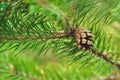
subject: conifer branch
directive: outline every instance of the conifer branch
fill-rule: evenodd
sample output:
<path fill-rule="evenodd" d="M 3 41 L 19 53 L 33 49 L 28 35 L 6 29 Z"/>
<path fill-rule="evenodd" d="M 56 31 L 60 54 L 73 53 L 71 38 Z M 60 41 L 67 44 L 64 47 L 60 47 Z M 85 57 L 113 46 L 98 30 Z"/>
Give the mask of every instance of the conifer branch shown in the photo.
<path fill-rule="evenodd" d="M 69 34 L 65 34 L 64 32 L 52 32 L 53 34 L 57 34 L 57 36 L 50 36 L 52 37 L 48 36 L 42 37 L 41 36 L 31 37 L 12 37 L 0 38 L 0 41 L 13 41 L 11 40 L 15 41 L 13 40 L 17 41 L 15 40 L 19 41 L 30 40 L 41 40 L 46 39 L 44 40 L 54 39 L 67 38 L 73 35 Z M 61 36 L 61 34 L 62 34 L 62 35 Z"/>
<path fill-rule="evenodd" d="M 98 50 L 92 49 L 90 49 L 90 53 L 91 52 L 95 55 L 96 55 L 101 58 L 102 58 L 106 61 L 110 63 L 110 64 L 116 66 L 120 71 L 120 64 L 119 64 L 115 62 L 113 62 L 111 58 L 109 58 L 107 54 Z"/>

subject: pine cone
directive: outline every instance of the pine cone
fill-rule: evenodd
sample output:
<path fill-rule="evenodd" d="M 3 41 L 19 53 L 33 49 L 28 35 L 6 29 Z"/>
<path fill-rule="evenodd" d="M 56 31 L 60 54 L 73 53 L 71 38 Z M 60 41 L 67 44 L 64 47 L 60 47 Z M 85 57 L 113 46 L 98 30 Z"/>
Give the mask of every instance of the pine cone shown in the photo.
<path fill-rule="evenodd" d="M 83 28 L 77 28 L 77 30 L 76 28 L 74 32 L 73 35 L 74 33 L 74 38 L 76 42 L 79 49 L 89 50 L 91 46 L 92 48 L 93 46 L 94 41 L 92 39 L 94 35 L 90 32 L 92 31 L 89 31 Z"/>

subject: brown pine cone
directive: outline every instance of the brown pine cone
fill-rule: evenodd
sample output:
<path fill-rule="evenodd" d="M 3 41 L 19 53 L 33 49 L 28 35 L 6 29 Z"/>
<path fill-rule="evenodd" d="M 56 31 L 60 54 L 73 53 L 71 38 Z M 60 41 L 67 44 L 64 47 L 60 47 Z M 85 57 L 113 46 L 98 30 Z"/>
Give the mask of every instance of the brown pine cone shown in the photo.
<path fill-rule="evenodd" d="M 75 28 L 74 34 L 74 38 L 76 42 L 79 49 L 89 50 L 91 46 L 92 48 L 93 46 L 94 41 L 92 39 L 94 35 L 90 32 L 92 31 L 89 31 L 83 28 L 77 28 L 76 30 Z"/>

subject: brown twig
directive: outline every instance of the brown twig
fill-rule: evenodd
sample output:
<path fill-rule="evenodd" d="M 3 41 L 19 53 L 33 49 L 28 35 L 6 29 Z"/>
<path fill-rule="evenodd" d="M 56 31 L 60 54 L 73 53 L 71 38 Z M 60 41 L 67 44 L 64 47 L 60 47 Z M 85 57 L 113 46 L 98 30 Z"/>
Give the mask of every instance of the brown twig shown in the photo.
<path fill-rule="evenodd" d="M 47 39 L 45 40 L 53 39 L 57 39 L 64 38 L 72 36 L 68 34 L 66 35 L 54 36 L 48 37 L 50 36 L 40 37 L 41 36 L 28 38 L 26 37 L 10 37 L 4 38 L 0 38 L 0 41 L 4 41 L 17 40 L 19 41 L 24 40 L 40 40 Z"/>
<path fill-rule="evenodd" d="M 120 70 L 120 64 L 117 63 L 112 61 L 112 59 L 107 56 L 109 55 L 107 55 L 103 52 L 97 50 L 91 49 L 90 51 L 94 54 L 101 58 L 101 57 L 106 61 L 115 66 Z"/>

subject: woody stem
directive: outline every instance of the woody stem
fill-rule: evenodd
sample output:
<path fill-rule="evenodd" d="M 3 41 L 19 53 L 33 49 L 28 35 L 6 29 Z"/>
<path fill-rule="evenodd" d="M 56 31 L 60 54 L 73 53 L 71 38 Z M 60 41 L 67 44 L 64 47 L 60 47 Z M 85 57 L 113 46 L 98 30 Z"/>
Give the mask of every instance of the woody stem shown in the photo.
<path fill-rule="evenodd" d="M 120 64 L 114 62 L 104 53 L 97 50 L 91 49 L 91 52 L 99 57 L 101 57 L 106 61 L 115 66 L 120 70 Z"/>
<path fill-rule="evenodd" d="M 35 37 L 29 37 L 31 38 L 27 37 L 12 37 L 0 38 L 0 41 L 7 41 L 16 40 L 14 41 L 18 40 L 16 41 L 29 40 L 40 40 L 47 39 L 45 40 L 53 39 L 57 39 L 69 37 L 72 35 L 66 34 L 62 35 L 52 36 L 51 37 L 47 36 L 43 37 L 39 36 Z"/>

